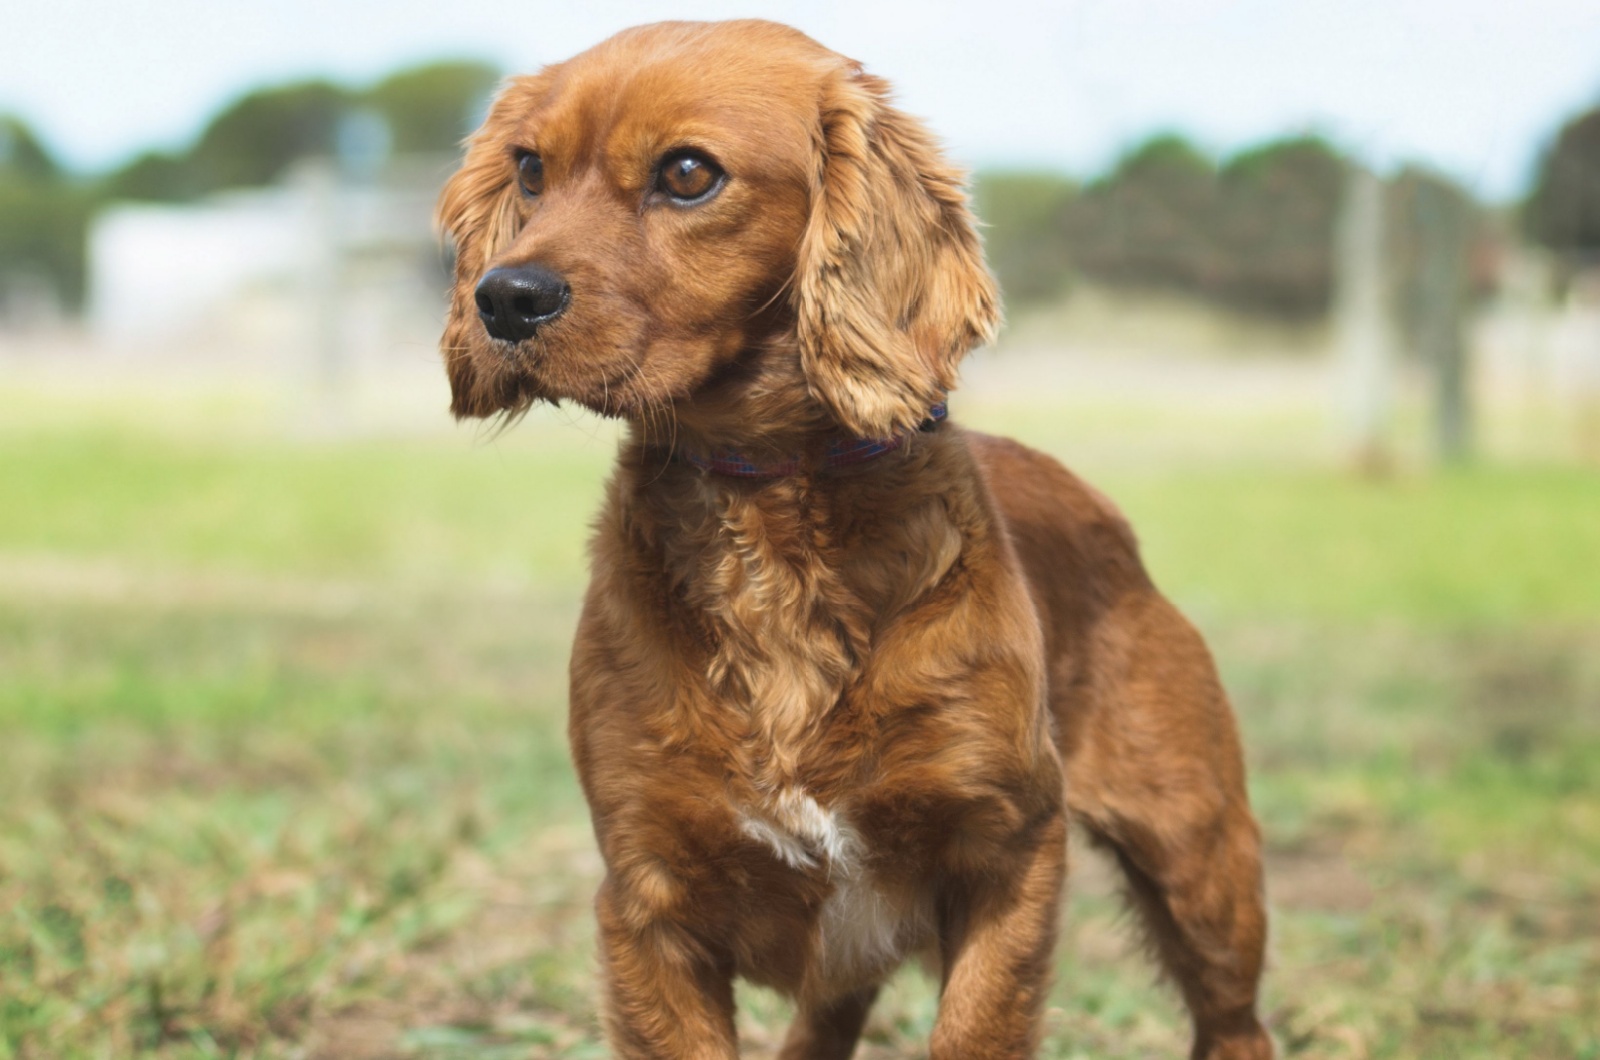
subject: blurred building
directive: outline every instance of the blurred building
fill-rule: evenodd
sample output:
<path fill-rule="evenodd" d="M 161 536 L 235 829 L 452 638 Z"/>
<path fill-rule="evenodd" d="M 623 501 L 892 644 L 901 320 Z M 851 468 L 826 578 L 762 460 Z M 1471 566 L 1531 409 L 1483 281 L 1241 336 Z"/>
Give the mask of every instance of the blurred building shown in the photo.
<path fill-rule="evenodd" d="M 224 358 L 281 358 L 291 350 L 325 370 L 421 342 L 432 348 L 443 311 L 446 276 L 442 249 L 432 226 L 433 203 L 450 161 L 428 158 L 398 160 L 364 179 L 355 179 L 323 160 L 303 161 L 282 184 L 266 188 L 225 192 L 189 205 L 119 204 L 100 213 L 90 230 L 87 320 L 96 341 L 131 353 L 190 350 Z"/>

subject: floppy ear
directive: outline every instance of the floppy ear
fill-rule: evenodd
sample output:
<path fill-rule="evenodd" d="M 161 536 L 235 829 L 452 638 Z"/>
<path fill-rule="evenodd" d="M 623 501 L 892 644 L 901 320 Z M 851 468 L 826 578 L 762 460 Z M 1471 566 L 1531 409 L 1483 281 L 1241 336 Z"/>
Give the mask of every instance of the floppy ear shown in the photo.
<path fill-rule="evenodd" d="M 441 348 L 452 390 L 451 412 L 457 417 L 483 417 L 520 410 L 530 402 L 513 377 L 485 371 L 476 364 L 474 353 L 488 343 L 475 303 L 475 287 L 492 260 L 513 242 L 518 230 L 518 190 L 511 161 L 516 116 L 544 82 L 537 76 L 511 80 L 496 98 L 483 125 L 467 141 L 464 161 L 442 189 L 436 213 L 438 224 L 455 248 L 454 283 Z"/>
<path fill-rule="evenodd" d="M 810 219 L 799 250 L 793 297 L 801 361 L 810 389 L 848 431 L 863 437 L 881 437 L 915 428 L 955 382 L 958 363 L 967 352 L 991 338 L 999 323 L 998 291 L 986 268 L 963 186 L 964 174 L 944 159 L 935 140 L 919 122 L 889 106 L 887 81 L 847 69 L 824 91 L 818 127 Z"/>

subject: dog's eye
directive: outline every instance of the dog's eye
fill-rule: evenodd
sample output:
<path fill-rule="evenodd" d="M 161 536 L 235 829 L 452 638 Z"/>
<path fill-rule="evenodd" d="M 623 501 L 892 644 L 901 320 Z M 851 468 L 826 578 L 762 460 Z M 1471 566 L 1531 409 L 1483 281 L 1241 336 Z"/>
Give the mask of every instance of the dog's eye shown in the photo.
<path fill-rule="evenodd" d="M 678 152 L 666 157 L 660 169 L 657 184 L 658 189 L 675 200 L 686 203 L 698 201 L 707 197 L 721 185 L 724 173 L 715 163 L 700 154 L 692 152 Z"/>
<path fill-rule="evenodd" d="M 544 175 L 542 159 L 536 154 L 531 152 L 519 152 L 517 159 L 517 166 L 519 183 L 524 194 L 528 196 L 536 196 L 542 193 L 544 188 Z"/>

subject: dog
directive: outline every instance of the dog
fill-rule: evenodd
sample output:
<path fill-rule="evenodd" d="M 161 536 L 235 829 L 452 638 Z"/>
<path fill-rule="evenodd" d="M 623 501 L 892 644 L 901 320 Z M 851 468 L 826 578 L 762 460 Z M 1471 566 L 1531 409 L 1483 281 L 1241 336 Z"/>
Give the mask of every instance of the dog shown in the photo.
<path fill-rule="evenodd" d="M 456 417 L 515 418 L 536 402 L 571 401 L 628 425 L 591 544 L 592 573 L 570 663 L 570 744 L 607 871 L 596 901 L 606 1035 L 619 1058 L 735 1058 L 733 980 L 740 976 L 792 996 L 798 1012 L 779 1055 L 788 1060 L 850 1057 L 880 982 L 910 956 L 923 955 L 942 982 L 928 1053 L 938 1060 L 1027 1057 L 1035 1049 L 1051 974 L 1070 820 L 1115 856 L 1154 950 L 1193 1015 L 1193 1057 L 1261 1060 L 1273 1050 L 1255 1010 L 1266 928 L 1258 831 L 1248 805 L 1236 726 L 1203 641 L 1152 585 L 1118 509 L 1051 459 L 1010 441 L 961 429 L 943 415 L 961 357 L 994 335 L 1000 309 L 959 173 L 920 123 L 891 106 L 888 84 L 797 31 L 767 22 L 641 26 L 503 87 L 441 196 L 440 223 L 456 248 L 454 289 L 442 343 Z"/>

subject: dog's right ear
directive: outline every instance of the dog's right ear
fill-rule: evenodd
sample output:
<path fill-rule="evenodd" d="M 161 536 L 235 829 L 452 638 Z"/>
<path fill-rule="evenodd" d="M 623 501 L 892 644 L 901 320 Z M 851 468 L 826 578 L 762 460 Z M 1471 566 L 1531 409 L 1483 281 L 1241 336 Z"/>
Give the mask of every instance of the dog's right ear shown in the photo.
<path fill-rule="evenodd" d="M 504 412 L 514 412 L 528 403 L 516 387 L 497 385 L 496 376 L 477 367 L 475 352 L 488 343 L 475 301 L 475 288 L 492 261 L 512 243 L 519 229 L 519 194 L 513 157 L 519 115 L 544 94 L 549 79 L 543 74 L 509 80 L 497 95 L 482 126 L 468 138 L 463 163 L 444 185 L 436 210 L 437 224 L 454 246 L 454 282 L 441 348 L 452 390 L 451 412 L 458 418 L 492 416 Z"/>

